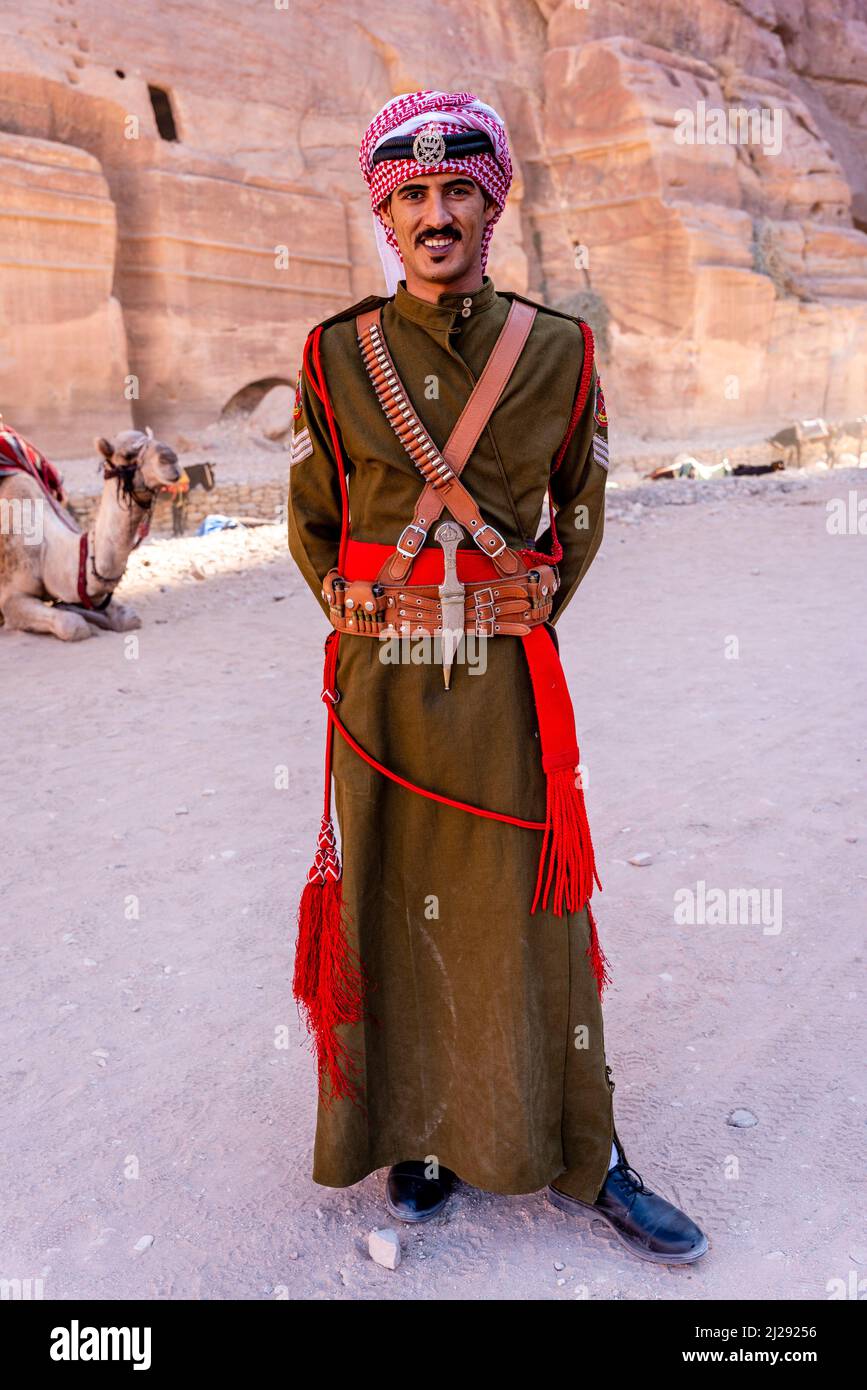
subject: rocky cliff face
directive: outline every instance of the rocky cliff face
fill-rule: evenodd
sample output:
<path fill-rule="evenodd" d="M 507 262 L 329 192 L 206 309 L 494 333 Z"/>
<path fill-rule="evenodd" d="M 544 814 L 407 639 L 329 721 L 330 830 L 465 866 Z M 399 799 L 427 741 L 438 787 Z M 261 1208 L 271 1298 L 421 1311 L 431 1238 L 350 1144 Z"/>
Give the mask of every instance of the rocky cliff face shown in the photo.
<path fill-rule="evenodd" d="M 867 0 L 614 0 L 604 5 L 578 0 L 416 0 L 410 5 L 392 0 L 212 0 L 208 6 L 98 0 L 31 0 L 25 10 L 2 0 L 0 18 L 0 253 L 3 263 L 0 410 L 47 451 L 71 453 L 132 419 L 164 433 L 210 421 L 238 395 L 294 379 L 304 335 L 312 323 L 382 285 L 356 153 L 361 131 L 375 110 L 394 93 L 430 85 L 471 90 L 500 108 L 509 123 L 517 174 L 511 206 L 497 228 L 490 266 L 495 281 L 583 314 L 596 330 L 613 427 L 633 436 L 705 438 L 774 426 L 794 415 L 852 416 L 867 407 Z"/>

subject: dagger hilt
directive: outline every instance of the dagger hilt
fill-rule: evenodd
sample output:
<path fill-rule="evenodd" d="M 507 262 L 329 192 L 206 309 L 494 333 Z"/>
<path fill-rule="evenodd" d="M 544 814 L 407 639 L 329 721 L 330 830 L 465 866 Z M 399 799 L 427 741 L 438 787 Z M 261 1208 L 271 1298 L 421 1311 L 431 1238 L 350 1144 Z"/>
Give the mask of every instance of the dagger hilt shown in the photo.
<path fill-rule="evenodd" d="M 460 541 L 464 535 L 463 528 L 453 521 L 447 520 L 438 527 L 434 538 L 442 547 L 444 555 L 444 579 L 438 590 L 442 617 L 442 647 L 443 669 L 445 688 L 450 689 L 450 675 L 457 644 L 464 630 L 465 590 L 457 575 L 456 552 Z"/>
<path fill-rule="evenodd" d="M 446 521 L 437 528 L 434 538 L 441 545 L 444 555 L 444 581 L 439 587 L 440 598 L 463 597 L 464 587 L 457 577 L 456 554 L 458 546 L 464 535 L 463 529 L 453 521 Z"/>

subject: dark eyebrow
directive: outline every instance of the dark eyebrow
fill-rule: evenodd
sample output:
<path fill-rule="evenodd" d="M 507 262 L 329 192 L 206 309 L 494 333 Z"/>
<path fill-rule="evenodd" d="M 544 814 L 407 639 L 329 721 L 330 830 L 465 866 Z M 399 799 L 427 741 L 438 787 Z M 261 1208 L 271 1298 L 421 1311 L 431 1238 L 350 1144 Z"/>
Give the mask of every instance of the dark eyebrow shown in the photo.
<path fill-rule="evenodd" d="M 448 191 L 458 186 L 464 186 L 472 188 L 476 185 L 473 180 L 467 177 L 460 176 L 445 183 L 442 187 Z M 396 190 L 399 195 L 414 191 L 426 191 L 429 185 L 424 183 L 407 183 Z"/>

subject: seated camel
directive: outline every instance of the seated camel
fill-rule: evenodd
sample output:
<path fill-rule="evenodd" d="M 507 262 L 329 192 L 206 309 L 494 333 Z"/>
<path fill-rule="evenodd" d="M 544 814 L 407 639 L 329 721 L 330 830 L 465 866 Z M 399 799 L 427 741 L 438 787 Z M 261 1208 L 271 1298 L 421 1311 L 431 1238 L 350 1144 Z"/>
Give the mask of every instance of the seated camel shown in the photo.
<path fill-rule="evenodd" d="M 125 430 L 112 441 L 100 437 L 94 442 L 102 458 L 103 488 L 93 527 L 84 533 L 40 479 L 57 476 L 31 446 L 10 431 L 12 448 L 22 463 L 0 468 L 0 613 L 7 628 L 49 633 L 67 642 L 90 637 L 93 626 L 124 632 L 142 625 L 132 609 L 111 599 L 140 533 L 146 529 L 156 494 L 182 476 L 175 452 L 153 438 L 152 431 Z M 40 459 L 42 468 L 34 467 L 32 459 Z"/>

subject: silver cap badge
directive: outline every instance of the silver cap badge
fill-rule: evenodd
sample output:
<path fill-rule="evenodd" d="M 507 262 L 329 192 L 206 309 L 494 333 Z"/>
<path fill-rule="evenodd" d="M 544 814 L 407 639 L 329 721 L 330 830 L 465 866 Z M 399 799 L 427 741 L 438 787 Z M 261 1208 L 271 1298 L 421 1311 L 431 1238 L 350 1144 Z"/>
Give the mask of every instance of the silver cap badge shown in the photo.
<path fill-rule="evenodd" d="M 424 164 L 432 164 L 442 162 L 446 153 L 446 145 L 444 137 L 435 125 L 431 124 L 422 128 L 415 137 L 413 143 L 413 154 L 416 162 Z"/>

